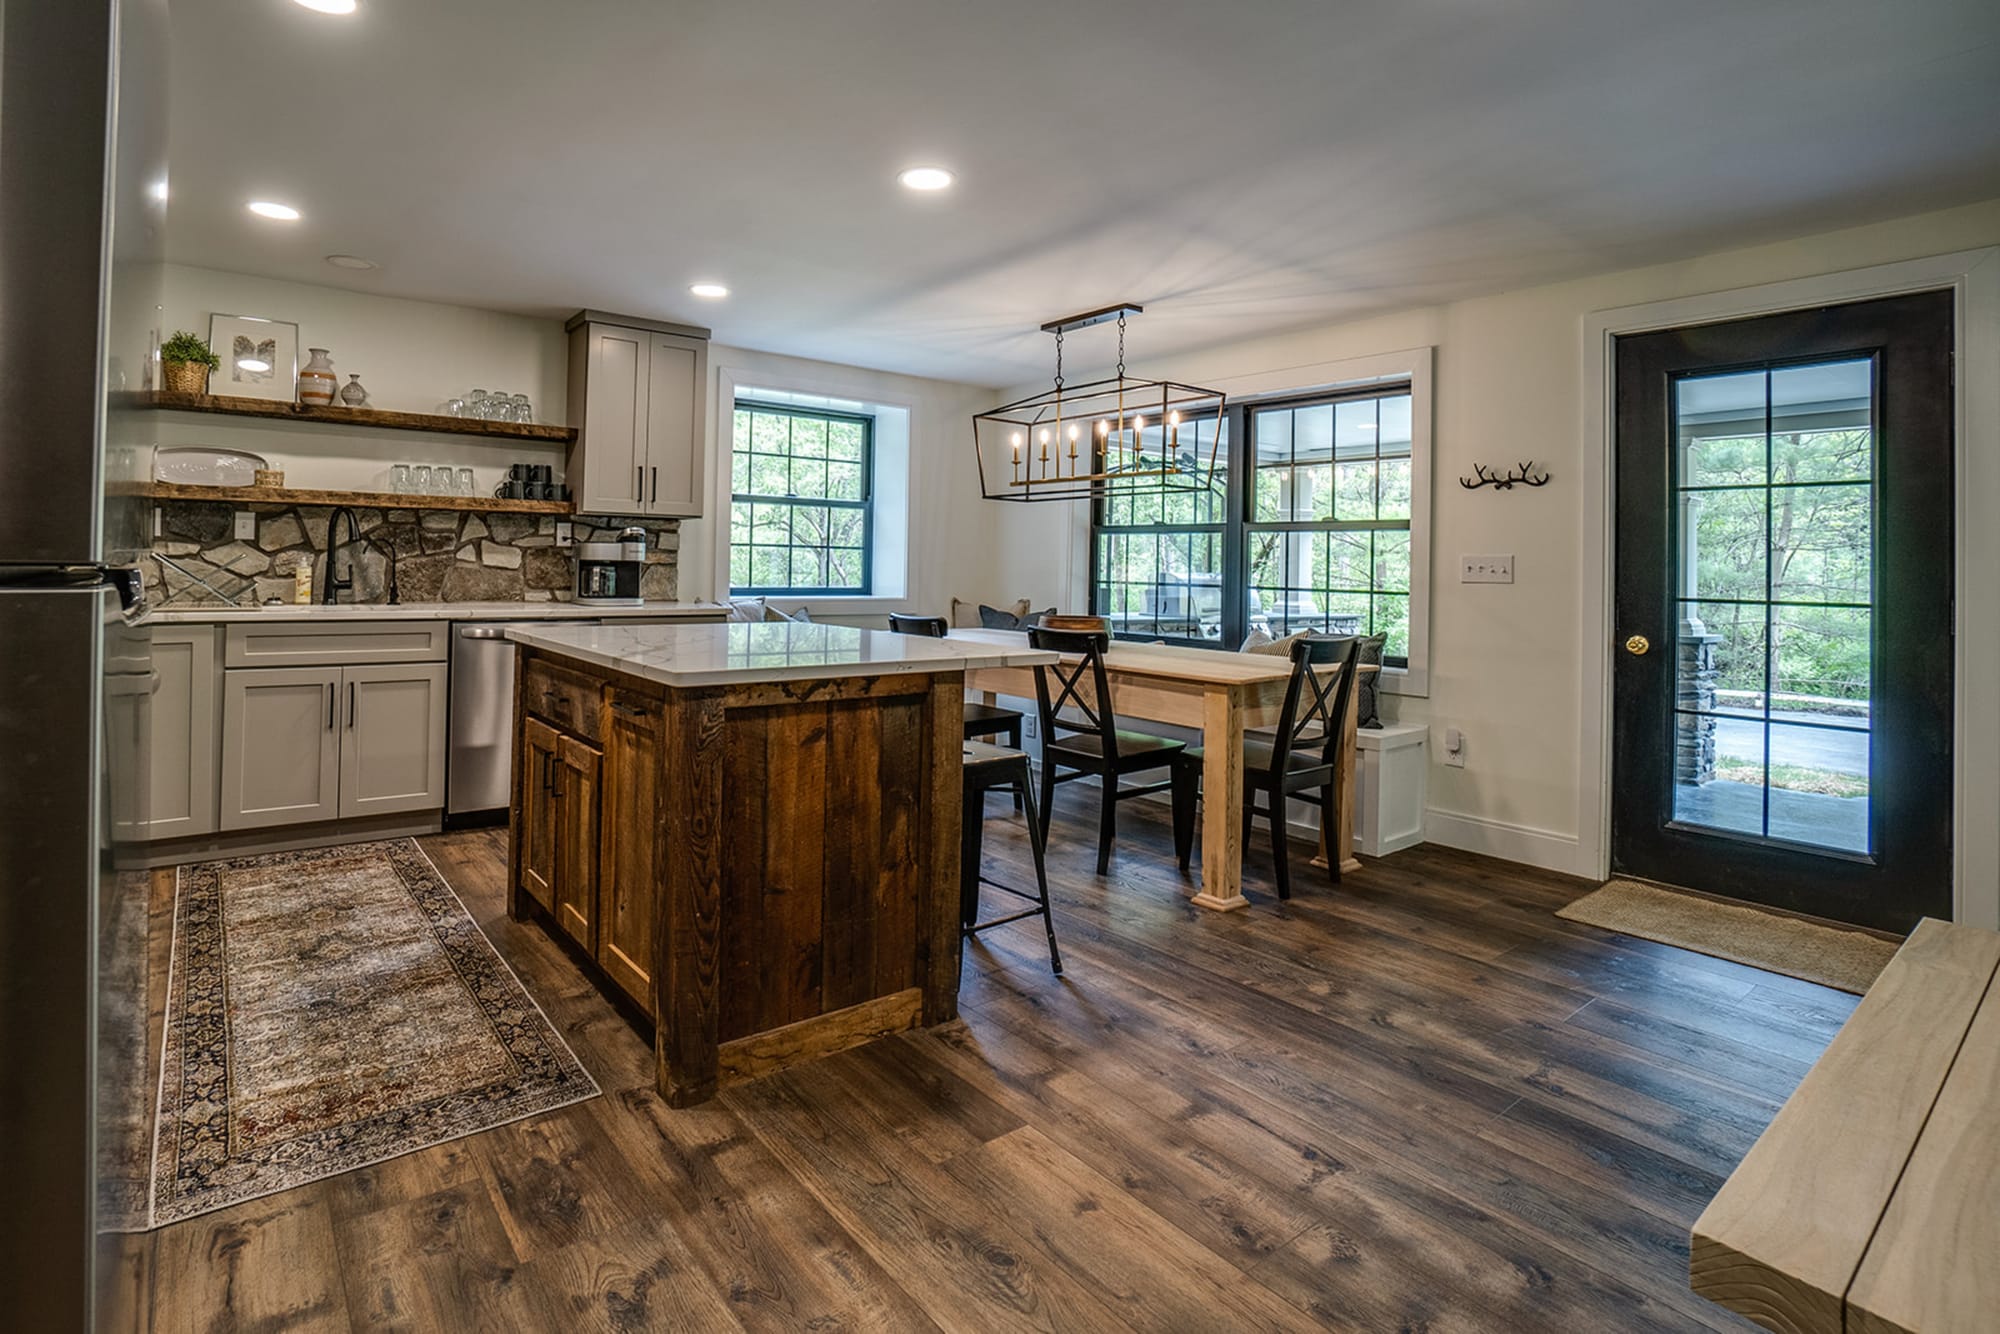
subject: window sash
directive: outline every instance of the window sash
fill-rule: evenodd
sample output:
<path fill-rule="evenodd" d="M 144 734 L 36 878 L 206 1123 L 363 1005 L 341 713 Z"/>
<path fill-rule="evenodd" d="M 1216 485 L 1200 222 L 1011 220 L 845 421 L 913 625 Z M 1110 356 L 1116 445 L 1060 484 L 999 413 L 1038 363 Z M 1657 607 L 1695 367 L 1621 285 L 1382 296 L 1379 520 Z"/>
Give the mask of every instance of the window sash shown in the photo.
<path fill-rule="evenodd" d="M 737 453 L 751 458 L 784 459 L 789 481 L 795 462 L 858 464 L 860 499 L 731 490 L 731 539 L 726 545 L 732 568 L 738 550 L 752 553 L 750 570 L 754 577 L 756 551 L 786 551 L 787 576 L 793 574 L 797 553 L 857 552 L 860 559 L 859 584 L 802 583 L 788 577 L 784 583 L 730 582 L 731 594 L 770 596 L 868 596 L 872 594 L 874 541 L 874 420 L 865 415 L 737 398 L 732 409 L 732 471 Z M 858 459 L 835 459 L 829 451 L 821 455 L 802 455 L 792 450 L 793 437 L 788 428 L 787 447 L 783 452 L 757 448 L 754 433 L 747 449 L 737 450 L 734 445 L 734 413 L 851 424 L 860 428 L 861 440 Z M 800 509 L 857 512 L 861 515 L 860 546 L 818 546 L 793 540 L 793 512 Z M 783 510 L 787 540 L 781 543 L 733 540 L 738 505 Z"/>
<path fill-rule="evenodd" d="M 1366 454 L 1343 449 L 1334 437 L 1323 460 L 1314 455 L 1302 460 L 1289 442 L 1283 459 L 1259 459 L 1255 432 L 1258 414 L 1324 407 L 1338 414 L 1341 404 L 1388 400 L 1412 395 L 1413 384 L 1398 383 L 1333 394 L 1317 394 L 1230 404 L 1225 415 L 1226 435 L 1220 455 L 1227 470 L 1228 499 L 1223 523 L 1108 523 L 1106 498 L 1094 499 L 1091 511 L 1088 578 L 1089 596 L 1094 614 L 1107 614 L 1106 591 L 1125 582 L 1110 580 L 1101 566 L 1105 537 L 1190 536 L 1205 540 L 1219 532 L 1224 546 L 1220 640 L 1166 634 L 1142 628 L 1112 631 L 1120 639 L 1155 639 L 1217 649 L 1231 649 L 1249 634 L 1251 593 L 1250 547 L 1254 538 L 1271 534 L 1404 532 L 1414 537 L 1415 497 L 1408 498 L 1412 514 L 1393 518 L 1255 519 L 1255 499 L 1258 477 L 1303 468 L 1366 462 L 1376 464 L 1375 506 L 1379 512 L 1383 499 L 1381 462 L 1414 459 L 1415 441 L 1406 449 L 1384 448 L 1379 433 Z M 1371 558 L 1368 587 L 1311 590 L 1367 598 L 1370 612 L 1362 633 L 1370 633 L 1377 601 L 1400 598 L 1406 614 L 1420 597 L 1417 588 L 1383 588 L 1375 560 Z M 1384 656 L 1384 666 L 1407 667 L 1407 655 Z M 1156 584 L 1163 570 L 1154 569 Z"/>

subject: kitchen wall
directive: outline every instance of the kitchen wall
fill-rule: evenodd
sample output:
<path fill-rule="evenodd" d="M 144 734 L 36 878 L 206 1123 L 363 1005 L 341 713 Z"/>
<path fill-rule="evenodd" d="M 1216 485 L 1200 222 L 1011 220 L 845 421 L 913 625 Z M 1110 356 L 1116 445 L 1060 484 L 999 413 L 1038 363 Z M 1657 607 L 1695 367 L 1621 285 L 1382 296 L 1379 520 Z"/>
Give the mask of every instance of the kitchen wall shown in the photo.
<path fill-rule="evenodd" d="M 1436 348 L 1429 698 L 1383 696 L 1385 715 L 1432 723 L 1429 832 L 1432 839 L 1585 874 L 1594 871 L 1594 851 L 1579 844 L 1580 804 L 1598 799 L 1581 791 L 1580 625 L 1587 623 L 1578 565 L 1585 543 L 1584 417 L 1599 392 L 1580 339 L 1591 312 L 2000 244 L 2000 201 L 1876 225 L 1218 347 L 1190 355 L 1159 358 L 1146 355 L 1143 320 L 1133 328 L 1133 363 L 1138 373 L 1226 387 L 1232 378 L 1311 384 L 1322 365 L 1427 345 Z M 1004 586 L 1042 605 L 1080 606 L 1089 539 L 1082 506 L 1010 506 L 992 555 Z M 1989 669 L 1965 681 L 1977 773 L 1994 774 L 2000 677 Z M 1999 440 L 1967 440 L 1968 515 L 1982 528 L 2000 511 Z M 1530 458 L 1553 475 L 1546 488 L 1468 491 L 1456 485 L 1476 464 L 1513 465 Z M 1514 553 L 1516 583 L 1461 585 L 1453 576 L 1461 553 Z M 2000 581 L 1982 577 L 1961 587 L 1960 609 L 1989 635 L 2000 620 Z M 1991 778 L 1968 784 L 1966 830 L 2000 827 L 2000 794 Z M 1992 396 L 2000 367 L 1987 362 L 1960 370 L 1967 392 Z M 1466 765 L 1455 769 L 1438 762 L 1447 724 L 1465 732 Z M 1975 312 L 1988 349 L 2000 338 L 2000 311 Z"/>

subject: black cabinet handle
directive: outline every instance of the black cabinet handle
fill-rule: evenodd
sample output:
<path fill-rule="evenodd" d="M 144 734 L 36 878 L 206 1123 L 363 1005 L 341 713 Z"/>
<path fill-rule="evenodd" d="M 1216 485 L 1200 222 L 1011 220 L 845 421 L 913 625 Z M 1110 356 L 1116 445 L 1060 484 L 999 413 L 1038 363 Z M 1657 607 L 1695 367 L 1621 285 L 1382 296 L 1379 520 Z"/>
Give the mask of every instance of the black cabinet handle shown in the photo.
<path fill-rule="evenodd" d="M 335 726 L 335 684 L 330 681 L 326 685 L 327 719 L 326 726 L 327 730 L 333 730 Z"/>
<path fill-rule="evenodd" d="M 639 465 L 635 470 L 635 500 L 643 500 L 645 495 L 644 474 L 644 465 Z"/>
<path fill-rule="evenodd" d="M 348 714 L 347 725 L 350 730 L 354 727 L 356 715 L 356 704 L 355 683 L 350 681 L 348 685 Z"/>
<path fill-rule="evenodd" d="M 651 468 L 652 482 L 650 502 L 657 503 L 658 497 L 658 469 L 656 466 Z"/>

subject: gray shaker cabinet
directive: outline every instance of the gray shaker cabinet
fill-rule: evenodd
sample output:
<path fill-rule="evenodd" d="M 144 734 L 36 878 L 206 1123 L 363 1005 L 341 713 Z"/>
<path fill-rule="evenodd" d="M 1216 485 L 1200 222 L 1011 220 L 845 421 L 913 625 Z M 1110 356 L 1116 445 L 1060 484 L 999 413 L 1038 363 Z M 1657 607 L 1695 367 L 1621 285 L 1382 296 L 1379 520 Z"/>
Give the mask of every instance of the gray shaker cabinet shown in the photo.
<path fill-rule="evenodd" d="M 221 828 L 239 830 L 331 820 L 338 815 L 341 738 L 339 716 L 342 667 L 293 667 L 226 671 L 224 678 Z"/>
<path fill-rule="evenodd" d="M 343 669 L 345 721 L 340 748 L 339 816 L 344 818 L 437 809 L 445 802 L 447 667 L 443 664 L 349 666 Z"/>
<path fill-rule="evenodd" d="M 160 625 L 150 631 L 157 685 L 152 694 L 147 737 L 149 775 L 143 836 L 153 840 L 215 833 L 218 826 L 217 764 L 219 752 L 219 631 L 214 625 Z"/>
<path fill-rule="evenodd" d="M 580 433 L 569 457 L 567 476 L 579 513 L 618 516 L 699 517 L 705 508 L 703 488 L 706 433 L 708 330 L 592 311 L 581 311 L 568 322 L 570 422 Z"/>

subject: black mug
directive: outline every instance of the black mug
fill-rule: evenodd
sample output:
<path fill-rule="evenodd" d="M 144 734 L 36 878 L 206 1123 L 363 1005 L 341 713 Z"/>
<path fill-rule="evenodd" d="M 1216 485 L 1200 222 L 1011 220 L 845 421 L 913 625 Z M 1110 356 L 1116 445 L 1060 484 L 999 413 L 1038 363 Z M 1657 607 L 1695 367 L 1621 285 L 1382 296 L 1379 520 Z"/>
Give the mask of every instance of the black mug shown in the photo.
<path fill-rule="evenodd" d="M 509 480 L 499 485 L 494 492 L 495 498 L 518 499 L 523 498 L 527 484 L 517 480 Z M 523 465 L 513 465 L 518 468 Z"/>
<path fill-rule="evenodd" d="M 546 485 L 552 483 L 553 479 L 552 465 L 540 464 L 538 465 L 531 465 L 532 473 L 530 480 L 538 484 Z"/>
<path fill-rule="evenodd" d="M 533 471 L 536 465 L 518 463 L 509 466 L 508 478 L 510 482 L 525 483 L 536 480 Z"/>

